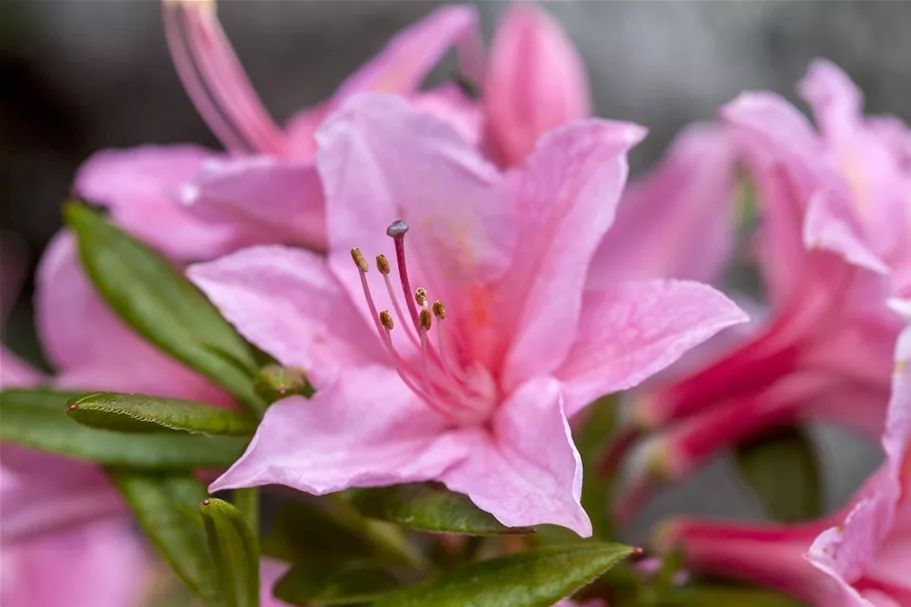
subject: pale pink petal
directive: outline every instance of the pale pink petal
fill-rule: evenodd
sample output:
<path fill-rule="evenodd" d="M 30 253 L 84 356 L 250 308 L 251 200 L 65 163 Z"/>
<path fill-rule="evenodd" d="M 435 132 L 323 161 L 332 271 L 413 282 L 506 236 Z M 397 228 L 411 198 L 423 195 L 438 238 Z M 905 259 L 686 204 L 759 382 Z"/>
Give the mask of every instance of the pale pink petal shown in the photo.
<path fill-rule="evenodd" d="M 774 307 L 779 307 L 800 289 L 808 271 L 802 233 L 806 204 L 821 182 L 835 188 L 840 182 L 833 166 L 825 166 L 827 151 L 807 119 L 784 99 L 772 93 L 746 92 L 721 109 L 721 115 L 732 128 L 747 162 L 760 206 L 762 225 L 760 234 L 759 251 L 765 281 Z"/>
<path fill-rule="evenodd" d="M 563 407 L 560 383 L 552 378 L 536 378 L 522 385 L 496 411 L 491 433 L 476 431 L 468 459 L 444 473 L 442 480 L 450 489 L 467 494 L 477 506 L 493 514 L 502 524 L 513 527 L 552 524 L 564 526 L 584 537 L 590 536 L 592 529 L 588 516 L 581 507 L 582 465 L 580 457 L 572 441 L 570 430 Z"/>
<path fill-rule="evenodd" d="M 513 175 L 518 211 L 515 229 L 519 237 L 512 265 L 493 295 L 499 302 L 498 315 L 512 339 L 504 364 L 503 382 L 509 389 L 537 374 L 546 374 L 558 366 L 568 353 L 579 317 L 588 270 L 594 254 L 613 221 L 615 209 L 627 177 L 627 151 L 644 136 L 644 130 L 636 125 L 591 119 L 556 129 L 545 136 L 523 170 Z"/>
<path fill-rule="evenodd" d="M 107 150 L 95 153 L 80 168 L 73 185 L 76 195 L 90 202 L 108 207 L 114 220 L 131 233 L 175 259 L 183 261 L 210 257 L 224 250 L 224 240 L 232 234 L 223 227 L 210 225 L 192 216 L 177 201 L 179 189 L 183 183 L 201 169 L 207 160 L 220 157 L 215 152 L 193 145 L 151 146 L 121 150 Z"/>
<path fill-rule="evenodd" d="M 428 112 L 447 122 L 472 146 L 479 146 L 481 142 L 482 128 L 484 117 L 482 109 L 478 103 L 467 98 L 457 85 L 449 83 L 413 97 L 409 100 L 414 107 Z"/>
<path fill-rule="evenodd" d="M 101 469 L 92 465 L 4 444 L 0 449 L 3 464 L 0 468 L 0 508 L 2 515 L 0 538 L 4 543 L 49 532 L 97 518 L 106 517 L 126 511 L 124 503 Z"/>
<path fill-rule="evenodd" d="M 4 544 L 0 564 L 0 603 L 6 607 L 47 607 L 51 606 L 82 607 L 134 607 L 142 602 L 143 594 L 148 590 L 150 562 L 131 526 L 127 521 L 116 520 L 96 523 L 10 545 Z"/>
<path fill-rule="evenodd" d="M 279 401 L 269 408 L 245 454 L 223 475 L 210 486 L 210 490 L 277 484 L 318 495 L 353 487 L 379 486 L 436 479 L 447 469 L 465 458 L 467 444 L 459 439 L 458 431 L 447 433 L 445 421 L 414 395 L 390 367 L 367 366 L 349 369 L 337 382 L 319 390 L 310 400 L 296 396 Z"/>
<path fill-rule="evenodd" d="M 809 249 L 826 249 L 844 257 L 846 261 L 880 274 L 888 274 L 889 268 L 868 246 L 864 240 L 863 227 L 859 225 L 848 200 L 832 192 L 819 192 L 810 199 L 806 213 L 803 235 L 804 244 Z"/>
<path fill-rule="evenodd" d="M 0 388 L 5 389 L 13 387 L 25 387 L 33 385 L 39 382 L 42 377 L 40 373 L 3 346 L 0 344 Z"/>
<path fill-rule="evenodd" d="M 258 244 L 273 244 L 280 243 L 303 246 L 315 250 L 325 250 L 325 215 L 321 184 L 314 164 L 307 162 L 293 162 L 267 156 L 254 156 L 232 159 L 212 159 L 180 189 L 179 198 L 189 214 L 208 225 L 219 226 L 231 232 L 230 247 L 237 248 Z"/>
<path fill-rule="evenodd" d="M 535 148 L 538 139 L 550 129 L 590 116 L 590 91 L 582 59 L 558 24 L 543 10 L 529 2 L 511 4 L 495 33 L 491 49 L 490 65 L 484 85 L 484 100 L 491 143 L 499 160 L 506 166 L 522 164 Z"/>
<path fill-rule="evenodd" d="M 860 119 L 863 105 L 863 94 L 845 73 L 833 63 L 823 59 L 816 59 L 811 64 L 805 77 L 798 84 L 798 92 L 812 107 L 816 121 L 827 138 L 837 138 L 839 131 Z"/>
<path fill-rule="evenodd" d="M 191 266 L 187 274 L 243 336 L 283 364 L 300 368 L 306 371 L 311 382 L 320 388 L 329 384 L 344 370 L 368 362 L 386 360 L 386 354 L 373 326 L 364 322 L 337 280 L 328 269 L 324 259 L 311 252 L 275 245 L 249 248 L 208 263 Z"/>
<path fill-rule="evenodd" d="M 671 364 L 691 348 L 703 342 L 726 327 L 746 321 L 748 317 L 727 297 L 707 285 L 685 281 L 650 281 L 620 283 L 611 288 L 586 292 L 575 339 L 568 356 L 556 373 L 567 385 L 567 412 L 570 416 L 599 396 L 633 387 L 651 375 Z"/>
<path fill-rule="evenodd" d="M 733 142 L 723 129 L 715 126 L 697 125 L 688 128 L 677 137 L 659 165 L 648 175 L 630 185 L 622 196 L 614 223 L 598 250 L 590 270 L 589 287 L 608 286 L 622 280 L 641 280 L 655 278 L 677 278 L 711 282 L 716 280 L 729 260 L 736 228 L 733 216 L 736 180 L 736 157 Z"/>
<path fill-rule="evenodd" d="M 272 595 L 272 589 L 275 583 L 287 572 L 290 567 L 287 563 L 264 557 L 261 561 L 260 574 L 260 607 L 282 607 L 291 605 L 279 600 Z"/>
<path fill-rule="evenodd" d="M 60 231 L 47 248 L 39 266 L 35 296 L 37 329 L 45 352 L 58 371 L 54 384 L 62 388 L 95 389 L 142 392 L 160 395 L 197 399 L 214 404 L 228 404 L 230 399 L 209 381 L 175 361 L 145 341 L 114 314 L 96 292 L 80 266 L 74 237 L 70 232 Z"/>
<path fill-rule="evenodd" d="M 468 5 L 440 7 L 420 21 L 397 34 L 378 55 L 350 76 L 340 87 L 333 98 L 333 102 L 340 103 L 352 95 L 364 92 L 408 94 L 418 90 L 426 77 L 453 45 L 465 46 L 477 43 L 477 8 Z"/>

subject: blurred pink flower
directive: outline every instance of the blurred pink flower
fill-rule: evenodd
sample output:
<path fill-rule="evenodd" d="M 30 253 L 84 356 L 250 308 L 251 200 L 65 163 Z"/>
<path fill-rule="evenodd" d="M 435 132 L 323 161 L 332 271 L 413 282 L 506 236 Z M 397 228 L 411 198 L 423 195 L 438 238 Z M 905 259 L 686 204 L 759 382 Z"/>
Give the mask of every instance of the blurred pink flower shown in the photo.
<path fill-rule="evenodd" d="M 903 334 L 897 345 L 887 423 L 882 442 L 887 460 L 871 477 L 845 510 L 821 521 L 792 526 L 717 524 L 706 521 L 684 520 L 668 523 L 658 537 L 664 548 L 678 547 L 683 549 L 687 567 L 695 572 L 734 578 L 775 587 L 820 607 L 900 607 L 911 604 L 911 471 L 911 330 L 910 326 Z"/>
<path fill-rule="evenodd" d="M 318 391 L 313 398 L 291 397 L 271 406 L 246 454 L 210 489 L 280 484 L 319 495 L 351 487 L 436 479 L 459 491 L 509 526 L 559 523 L 587 536 L 592 528 L 580 505 L 581 469 L 566 420 L 597 396 L 635 385 L 717 331 L 745 318 L 729 300 L 705 285 L 680 281 L 623 282 L 589 290 L 586 277 L 595 251 L 610 226 L 626 176 L 626 151 L 644 135 L 641 127 L 593 119 L 557 129 L 544 136 L 523 169 L 501 173 L 444 121 L 414 109 L 398 97 L 373 95 L 350 101 L 319 133 L 319 164 L 328 204 L 329 258 L 278 246 L 252 248 L 190 269 L 188 273 L 245 337 L 284 363 L 306 369 Z M 377 255 L 377 273 L 353 246 Z M 403 293 L 397 296 L 390 272 L 397 267 Z M 394 313 L 376 310 L 381 294 Z"/>
<path fill-rule="evenodd" d="M 639 428 L 662 428 L 659 434 L 646 440 L 634 459 L 627 511 L 646 493 L 653 477 L 680 479 L 718 451 L 770 427 L 812 416 L 848 425 L 874 437 L 882 428 L 888 396 L 891 353 L 901 324 L 885 305 L 887 298 L 907 292 L 911 258 L 911 218 L 911 167 L 896 135 L 899 125 L 861 116 L 860 93 L 834 65 L 816 61 L 799 88 L 814 109 L 822 134 L 816 133 L 806 119 L 782 98 L 770 93 L 744 93 L 721 112 L 739 142 L 754 182 L 763 220 L 756 245 L 768 291 L 771 309 L 766 324 L 695 371 L 658 387 L 635 402 L 633 420 Z"/>

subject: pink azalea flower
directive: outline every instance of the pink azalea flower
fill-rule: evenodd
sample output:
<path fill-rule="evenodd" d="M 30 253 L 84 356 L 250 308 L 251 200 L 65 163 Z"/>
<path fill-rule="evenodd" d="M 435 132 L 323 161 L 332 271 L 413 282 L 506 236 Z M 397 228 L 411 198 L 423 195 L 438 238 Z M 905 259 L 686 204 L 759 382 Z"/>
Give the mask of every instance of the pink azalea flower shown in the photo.
<path fill-rule="evenodd" d="M 910 326 L 898 341 L 887 424 L 882 441 L 887 460 L 871 477 L 846 510 L 824 520 L 795 526 L 752 526 L 685 520 L 670 523 L 659 536 L 664 547 L 676 546 L 683 549 L 687 566 L 695 572 L 736 578 L 777 588 L 820 607 L 900 607 L 911 604 L 911 580 L 908 575 L 911 562 L 911 363 L 911 330 Z"/>
<path fill-rule="evenodd" d="M 799 88 L 814 110 L 821 130 L 818 134 L 796 109 L 772 93 L 744 93 L 721 112 L 738 139 L 752 174 L 764 219 L 756 246 L 771 305 L 768 322 L 755 333 L 691 373 L 657 388 L 637 401 L 633 416 L 638 427 L 665 429 L 644 444 L 634 462 L 632 492 L 643 496 L 651 476 L 680 479 L 721 449 L 775 425 L 791 423 L 800 418 L 815 417 L 846 424 L 874 437 L 882 427 L 888 395 L 892 348 L 901 325 L 885 305 L 886 298 L 906 292 L 911 260 L 909 239 L 901 237 L 911 231 L 911 167 L 895 135 L 898 126 L 892 121 L 886 133 L 881 121 L 861 116 L 860 93 L 832 64 L 816 62 Z"/>
<path fill-rule="evenodd" d="M 327 260 L 305 251 L 276 246 L 252 248 L 188 270 L 190 275 L 242 334 L 282 363 L 306 369 L 318 391 L 313 398 L 291 397 L 271 406 L 246 454 L 209 489 L 280 484 L 319 495 L 352 487 L 435 480 L 465 494 L 508 526 L 559 523 L 587 536 L 591 525 L 580 505 L 581 471 L 566 419 L 601 394 L 630 387 L 680 356 L 686 349 L 745 317 L 729 300 L 705 285 L 680 281 L 621 282 L 602 289 L 586 288 L 591 259 L 609 226 L 626 177 L 626 151 L 643 136 L 642 128 L 594 119 L 558 129 L 545 136 L 522 169 L 500 173 L 444 121 L 414 109 L 399 98 L 367 94 L 349 103 L 319 132 L 319 164 L 327 199 L 330 252 Z M 365 255 L 378 255 L 374 273 Z"/>

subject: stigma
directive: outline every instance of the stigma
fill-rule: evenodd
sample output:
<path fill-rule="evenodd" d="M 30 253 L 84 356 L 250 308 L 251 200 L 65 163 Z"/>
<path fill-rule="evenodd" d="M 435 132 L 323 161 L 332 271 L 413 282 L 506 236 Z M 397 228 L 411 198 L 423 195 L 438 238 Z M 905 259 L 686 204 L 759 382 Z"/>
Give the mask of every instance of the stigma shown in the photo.
<path fill-rule="evenodd" d="M 442 300 L 435 300 L 431 305 L 428 291 L 421 287 L 413 290 L 408 270 L 405 251 L 405 236 L 409 228 L 405 221 L 397 220 L 387 228 L 387 235 L 393 239 L 395 247 L 395 264 L 381 254 L 376 257 L 376 267 L 383 279 L 391 309 L 379 310 L 367 277 L 371 265 L 359 247 L 351 249 L 352 260 L 358 271 L 365 299 L 376 330 L 389 355 L 393 365 L 405 384 L 429 407 L 453 424 L 462 425 L 480 423 L 487 419 L 493 408 L 495 388 L 488 372 L 476 366 L 465 366 L 457 354 L 457 344 L 452 338 L 452 331 L 447 322 L 447 310 Z M 408 341 L 393 339 L 393 330 L 404 333 Z M 394 285 L 392 276 L 393 264 L 398 276 L 398 285 Z"/>

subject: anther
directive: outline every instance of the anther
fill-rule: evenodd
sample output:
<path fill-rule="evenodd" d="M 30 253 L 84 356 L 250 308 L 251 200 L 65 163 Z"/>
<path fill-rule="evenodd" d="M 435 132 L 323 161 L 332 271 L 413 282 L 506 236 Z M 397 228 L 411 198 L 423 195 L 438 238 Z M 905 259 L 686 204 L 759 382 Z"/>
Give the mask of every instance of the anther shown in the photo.
<path fill-rule="evenodd" d="M 433 313 L 437 318 L 441 320 L 445 319 L 447 314 L 445 306 L 441 300 L 436 300 L 432 307 Z"/>
<path fill-rule="evenodd" d="M 384 275 L 390 274 L 391 268 L 386 256 L 381 254 L 376 257 L 376 262 L 377 268 L 380 273 Z"/>
<path fill-rule="evenodd" d="M 430 311 L 426 309 L 422 309 L 419 314 L 419 321 L 421 329 L 427 331 L 431 328 L 432 320 L 432 316 Z"/>
<path fill-rule="evenodd" d="M 388 226 L 386 233 L 389 237 L 396 238 L 403 237 L 409 228 L 408 224 L 403 220 L 397 220 Z"/>
<path fill-rule="evenodd" d="M 351 249 L 351 256 L 355 263 L 362 272 L 366 273 L 369 269 L 368 263 L 359 248 L 356 247 Z"/>
<path fill-rule="evenodd" d="M 392 316 L 388 310 L 384 310 L 380 312 L 379 317 L 381 323 L 387 330 L 391 331 L 394 327 L 394 322 Z"/>
<path fill-rule="evenodd" d="M 424 307 L 427 301 L 427 294 L 425 289 L 421 287 L 415 291 L 415 300 L 418 305 Z"/>

